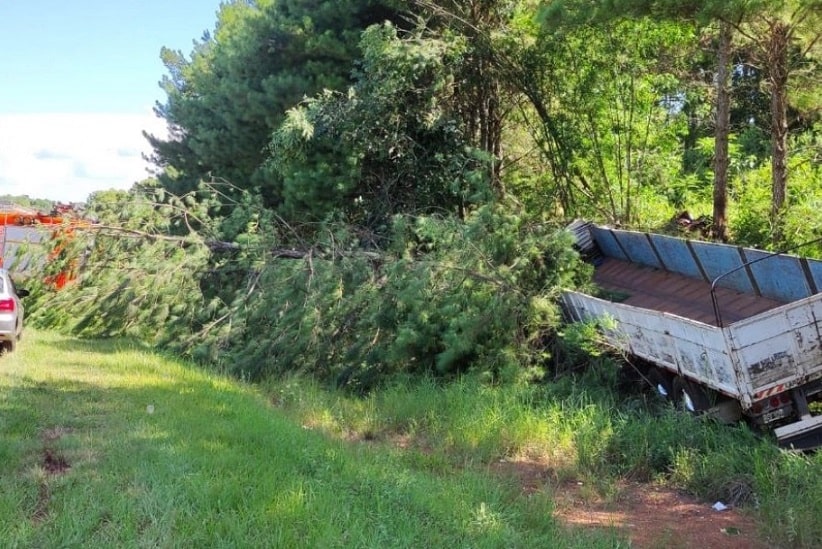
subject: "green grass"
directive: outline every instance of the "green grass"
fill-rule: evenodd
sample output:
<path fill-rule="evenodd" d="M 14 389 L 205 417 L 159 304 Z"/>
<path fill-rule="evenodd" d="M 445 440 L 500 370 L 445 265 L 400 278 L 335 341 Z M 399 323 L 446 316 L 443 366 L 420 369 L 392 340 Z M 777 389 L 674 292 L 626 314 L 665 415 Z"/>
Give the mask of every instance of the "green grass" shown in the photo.
<path fill-rule="evenodd" d="M 614 372 L 604 361 L 579 378 L 566 377 L 543 385 L 491 386 L 469 378 L 443 385 L 427 379 L 405 380 L 360 398 L 326 390 L 310 380 L 296 377 L 253 387 L 205 372 L 189 364 L 125 341 L 81 341 L 32 329 L 16 354 L 0 357 L 0 539 L 3 547 L 198 547 L 615 547 L 628 545 L 615 531 L 569 530 L 553 521 L 553 487 L 570 478 L 618 504 L 622 479 L 641 480 L 685 489 L 705 500 L 741 504 L 758 519 L 761 537 L 778 547 L 822 547 L 822 453 L 802 455 L 780 451 L 769 438 L 756 435 L 745 426 L 727 427 L 679 414 L 642 393 L 617 393 Z M 502 476 L 493 466 L 502 460 L 528 460 L 545 472 L 538 492 L 525 496 L 516 478 Z"/>
<path fill-rule="evenodd" d="M 297 379 L 274 382 L 266 389 L 289 415 L 339 438 L 369 438 L 379 440 L 401 436 L 413 446 L 426 449 L 425 458 L 430 467 L 444 472 L 506 460 L 527 459 L 535 462 L 557 481 L 576 479 L 593 488 L 598 496 L 619 503 L 621 480 L 653 482 L 685 490 L 705 500 L 706 506 L 718 500 L 743 508 L 758 520 L 761 537 L 776 547 L 821 547 L 822 539 L 822 452 L 804 455 L 779 450 L 770 437 L 755 434 L 745 425 L 727 426 L 681 414 L 648 393 L 617 392 L 613 366 L 603 362 L 578 378 L 565 377 L 542 385 L 492 387 L 469 378 L 441 386 L 426 380 L 395 384 L 363 399 L 328 392 L 308 381 Z"/>
<path fill-rule="evenodd" d="M 203 372 L 192 366 L 124 341 L 81 341 L 30 329 L 16 354 L 0 357 L 0 539 L 3 547 L 613 547 L 621 543 L 614 531 L 566 531 L 553 520 L 550 489 L 525 498 L 516 483 L 487 473 L 487 459 L 510 452 L 483 435 L 488 424 L 512 446 L 522 447 L 522 434 L 503 428 L 505 399 L 488 409 L 469 394 L 453 403 L 434 386 L 419 389 L 431 406 L 448 408 L 444 417 L 430 410 L 424 413 L 405 400 L 388 421 L 383 406 L 401 395 L 386 395 L 386 401 L 354 400 L 304 389 L 297 381 L 284 382 L 269 397 L 261 390 Z M 430 447 L 405 450 L 378 441 L 389 425 L 392 431 L 430 437 Z M 337 435 L 341 432 L 355 434 L 370 429 L 369 443 Z M 447 441 L 434 441 L 447 431 Z"/>

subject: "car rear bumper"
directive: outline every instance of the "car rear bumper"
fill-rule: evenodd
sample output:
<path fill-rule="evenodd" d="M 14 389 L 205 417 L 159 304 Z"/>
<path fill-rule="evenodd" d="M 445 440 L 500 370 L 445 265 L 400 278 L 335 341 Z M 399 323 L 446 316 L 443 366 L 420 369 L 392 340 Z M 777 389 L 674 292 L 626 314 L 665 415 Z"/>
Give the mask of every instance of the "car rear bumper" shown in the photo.
<path fill-rule="evenodd" d="M 16 339 L 17 335 L 16 330 L 16 316 L 5 314 L 0 314 L 0 341 L 8 341 Z"/>

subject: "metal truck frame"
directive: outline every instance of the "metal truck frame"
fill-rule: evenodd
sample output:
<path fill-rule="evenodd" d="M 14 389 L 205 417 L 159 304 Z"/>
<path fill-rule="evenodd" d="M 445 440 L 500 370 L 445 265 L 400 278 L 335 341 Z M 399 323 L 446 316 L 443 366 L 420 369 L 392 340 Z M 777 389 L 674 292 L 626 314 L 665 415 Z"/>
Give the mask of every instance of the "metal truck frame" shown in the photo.
<path fill-rule="evenodd" d="M 659 393 L 693 413 L 711 413 L 728 422 L 746 416 L 756 424 L 773 430 L 781 446 L 797 449 L 822 447 L 822 415 L 815 415 L 813 402 L 822 400 L 822 261 L 779 253 L 649 233 L 619 230 L 577 221 L 570 226 L 582 255 L 594 265 L 594 282 L 601 291 L 601 297 L 573 291 L 562 292 L 562 307 L 571 321 L 595 321 L 608 345 L 631 358 L 639 358 L 643 373 Z"/>

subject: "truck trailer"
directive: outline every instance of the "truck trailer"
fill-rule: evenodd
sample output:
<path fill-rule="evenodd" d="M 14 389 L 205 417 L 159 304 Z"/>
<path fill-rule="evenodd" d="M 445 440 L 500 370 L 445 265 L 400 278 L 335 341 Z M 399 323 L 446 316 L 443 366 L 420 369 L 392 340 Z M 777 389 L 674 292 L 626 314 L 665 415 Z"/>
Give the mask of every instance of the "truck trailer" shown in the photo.
<path fill-rule="evenodd" d="M 569 226 L 582 256 L 594 266 L 594 292 L 564 291 L 560 300 L 568 320 L 595 323 L 605 342 L 635 364 L 659 394 L 694 414 L 709 414 L 728 422 L 746 417 L 753 423 L 774 432 L 780 445 L 800 450 L 822 447 L 822 329 L 822 260 L 667 235 L 608 228 L 577 220 Z"/>

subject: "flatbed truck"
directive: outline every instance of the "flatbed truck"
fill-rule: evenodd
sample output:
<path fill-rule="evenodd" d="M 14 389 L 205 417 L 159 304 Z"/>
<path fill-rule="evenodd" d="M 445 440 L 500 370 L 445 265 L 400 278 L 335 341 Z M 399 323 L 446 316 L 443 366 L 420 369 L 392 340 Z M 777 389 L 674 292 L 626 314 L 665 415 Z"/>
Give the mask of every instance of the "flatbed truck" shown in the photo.
<path fill-rule="evenodd" d="M 818 413 L 822 400 L 822 260 L 667 235 L 610 228 L 576 220 L 569 227 L 583 256 L 594 265 L 595 292 L 564 291 L 560 302 L 569 321 L 595 322 L 607 344 L 639 365 L 644 378 L 664 397 L 695 414 L 709 413 L 728 422 L 746 417 L 753 423 L 773 431 L 781 446 L 802 450 L 822 447 L 822 414 Z"/>

